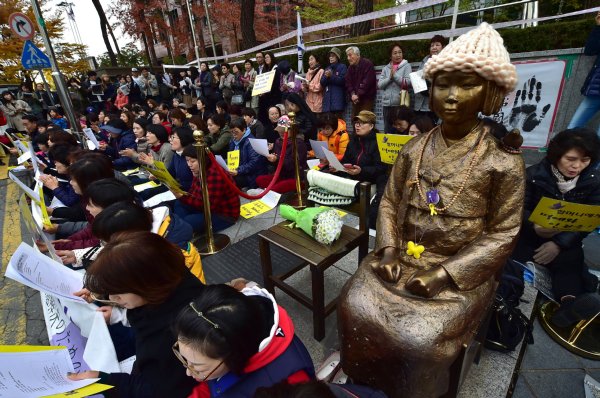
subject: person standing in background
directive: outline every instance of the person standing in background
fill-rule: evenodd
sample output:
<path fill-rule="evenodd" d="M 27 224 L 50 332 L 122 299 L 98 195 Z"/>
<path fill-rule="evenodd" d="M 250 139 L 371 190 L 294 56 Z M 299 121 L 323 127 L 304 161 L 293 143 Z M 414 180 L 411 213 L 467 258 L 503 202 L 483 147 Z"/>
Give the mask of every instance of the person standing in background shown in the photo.
<path fill-rule="evenodd" d="M 394 43 L 390 48 L 390 63 L 384 66 L 378 81 L 378 89 L 382 91 L 382 100 L 384 124 L 384 133 L 391 133 L 393 129 L 392 122 L 393 124 L 392 115 L 397 112 L 400 105 L 406 105 L 401 103 L 400 95 L 402 90 L 407 90 L 410 83 L 409 75 L 411 72 L 411 66 L 404 56 L 402 48 L 399 43 Z"/>
<path fill-rule="evenodd" d="M 374 66 L 371 61 L 365 58 L 361 57 L 359 48 L 355 46 L 346 48 L 346 52 L 349 64 L 348 70 L 345 79 L 346 90 L 352 103 L 352 117 L 354 118 L 359 112 L 364 110 L 372 112 L 374 108 L 377 86 Z"/>
<path fill-rule="evenodd" d="M 597 57 L 592 67 L 587 76 L 581 91 L 584 98 L 575 112 L 567 128 L 571 129 L 579 127 L 584 127 L 600 109 L 600 12 L 598 12 L 595 18 L 596 24 L 589 36 L 584 49 L 584 55 Z M 596 133 L 600 136 L 600 126 Z"/>
<path fill-rule="evenodd" d="M 419 93 L 415 93 L 414 110 L 416 114 L 421 116 L 425 115 L 431 118 L 434 123 L 437 119 L 437 116 L 430 110 L 429 105 L 429 91 L 424 91 Z M 423 70 L 425 63 L 432 57 L 430 56 L 436 55 L 446 46 L 447 42 L 446 38 L 440 35 L 435 35 L 430 41 L 430 54 L 424 58 L 419 66 L 419 70 Z M 431 85 L 427 82 L 428 87 Z"/>
<path fill-rule="evenodd" d="M 347 66 L 340 62 L 341 58 L 341 51 L 334 46 L 329 52 L 328 56 L 330 65 L 324 70 L 320 83 L 324 89 L 324 93 L 322 105 L 322 113 L 334 113 L 336 116 L 341 117 L 346 107 L 345 82 L 345 78 L 347 71 Z"/>

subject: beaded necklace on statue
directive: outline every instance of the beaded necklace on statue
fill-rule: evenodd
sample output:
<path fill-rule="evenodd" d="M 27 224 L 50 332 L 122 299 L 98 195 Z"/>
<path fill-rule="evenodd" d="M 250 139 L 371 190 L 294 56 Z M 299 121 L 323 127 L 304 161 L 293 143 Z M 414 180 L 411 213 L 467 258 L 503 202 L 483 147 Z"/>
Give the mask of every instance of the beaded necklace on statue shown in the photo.
<path fill-rule="evenodd" d="M 482 148 L 483 138 L 483 134 L 480 134 L 476 142 L 470 150 L 466 153 L 461 161 L 461 165 L 469 154 L 475 148 L 473 156 L 470 162 L 463 180 L 456 193 L 452 196 L 450 200 L 445 206 L 441 207 L 436 206 L 440 201 L 439 190 L 431 187 L 424 193 L 419 176 L 424 153 L 428 142 L 431 138 L 433 149 L 435 144 L 432 134 L 437 130 L 433 129 L 424 140 L 419 158 L 416 165 L 415 172 L 415 180 L 418 192 L 423 201 L 427 204 L 430 210 L 430 214 L 433 216 L 450 208 L 463 191 L 469 178 L 471 176 L 479 150 Z M 467 135 L 469 134 L 479 127 L 479 123 L 471 129 Z"/>
<path fill-rule="evenodd" d="M 437 184 L 432 183 L 428 190 L 424 192 L 421 184 L 419 175 L 425 150 L 429 141 L 432 140 L 432 160 L 435 153 L 435 137 L 432 136 L 436 130 L 434 128 L 424 139 L 419 158 L 416 163 L 414 184 L 416 183 L 418 192 L 420 197 L 428 206 L 432 217 L 449 209 L 454 203 L 463 191 L 471 175 L 480 150 L 483 142 L 483 133 L 479 136 L 475 143 L 463 157 L 459 165 L 462 165 L 467 156 L 474 150 L 473 156 L 469 164 L 463 180 L 456 193 L 451 198 L 449 202 L 444 207 L 439 207 L 435 206 L 440 202 L 439 190 L 433 187 Z M 417 242 L 413 241 L 407 242 L 407 248 L 406 253 L 418 260 L 426 249 L 420 243 L 426 231 L 422 231 L 421 237 Z M 479 123 L 471 129 L 467 135 L 479 127 Z M 415 227 L 415 240 L 417 240 L 416 225 Z"/>

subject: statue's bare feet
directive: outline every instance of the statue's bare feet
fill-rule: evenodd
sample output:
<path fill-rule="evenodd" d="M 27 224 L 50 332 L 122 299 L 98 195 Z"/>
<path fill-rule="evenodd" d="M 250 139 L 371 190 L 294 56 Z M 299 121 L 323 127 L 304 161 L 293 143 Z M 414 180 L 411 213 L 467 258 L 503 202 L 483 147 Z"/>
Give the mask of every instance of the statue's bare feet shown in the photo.
<path fill-rule="evenodd" d="M 442 266 L 439 266 L 428 271 L 422 270 L 417 271 L 410 277 L 405 286 L 407 290 L 416 295 L 428 298 L 434 297 L 444 288 L 449 284 L 450 279 L 448 274 Z"/>

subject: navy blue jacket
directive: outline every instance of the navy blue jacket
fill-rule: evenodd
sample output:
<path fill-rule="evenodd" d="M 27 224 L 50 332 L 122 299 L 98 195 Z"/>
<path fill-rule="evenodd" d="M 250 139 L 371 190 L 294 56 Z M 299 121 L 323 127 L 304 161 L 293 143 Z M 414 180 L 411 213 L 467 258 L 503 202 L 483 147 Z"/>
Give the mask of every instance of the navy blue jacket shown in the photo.
<path fill-rule="evenodd" d="M 66 206 L 72 206 L 78 203 L 81 199 L 80 195 L 76 194 L 73 189 L 70 183 L 59 183 L 59 187 L 53 190 L 53 195 L 59 200 Z"/>
<path fill-rule="evenodd" d="M 125 156 L 123 157 L 119 156 L 119 151 L 129 148 L 135 151 L 137 147 L 136 139 L 134 133 L 130 130 L 125 130 L 116 139 L 112 139 L 110 145 L 106 149 L 105 153 L 112 158 L 115 169 L 125 170 L 139 166 L 130 158 Z"/>
<path fill-rule="evenodd" d="M 172 160 L 168 168 L 169 173 L 178 181 L 184 191 L 188 192 L 192 184 L 193 178 L 192 172 L 187 164 L 185 157 L 182 156 L 176 153 L 174 153 Z"/>
<path fill-rule="evenodd" d="M 333 75 L 329 78 L 326 78 L 324 73 L 319 84 L 324 87 L 324 96 L 322 106 L 322 112 L 337 112 L 344 111 L 346 107 L 345 77 L 347 70 L 347 65 L 338 62 L 334 64 L 330 64 L 324 71 L 331 70 Z"/>
<path fill-rule="evenodd" d="M 268 174 L 267 163 L 267 158 L 254 151 L 250 143 L 249 138 L 254 138 L 251 134 L 247 137 L 243 138 L 239 145 L 240 155 L 239 166 L 237 170 L 238 174 L 246 177 L 251 188 L 256 188 L 256 179 L 258 176 Z M 231 151 L 235 149 L 234 141 L 232 140 L 229 145 L 229 150 Z"/>
<path fill-rule="evenodd" d="M 587 76 L 583 86 L 582 85 L 581 93 L 586 96 L 600 96 L 600 26 L 595 26 L 589 36 L 584 49 L 584 54 L 590 56 L 596 55 L 597 56 L 593 66 Z"/>

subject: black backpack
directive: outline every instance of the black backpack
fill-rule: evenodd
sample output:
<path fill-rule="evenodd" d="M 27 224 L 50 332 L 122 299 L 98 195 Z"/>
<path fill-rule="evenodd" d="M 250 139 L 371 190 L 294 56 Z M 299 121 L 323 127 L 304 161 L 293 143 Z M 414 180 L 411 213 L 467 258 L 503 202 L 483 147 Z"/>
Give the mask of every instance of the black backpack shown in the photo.
<path fill-rule="evenodd" d="M 524 290 L 523 273 L 523 268 L 510 259 L 505 266 L 492 308 L 492 312 L 489 326 L 484 344 L 486 348 L 503 352 L 512 352 L 525 336 L 525 340 L 529 344 L 533 344 L 533 339 L 532 332 L 533 326 L 530 320 L 517 308 Z"/>

